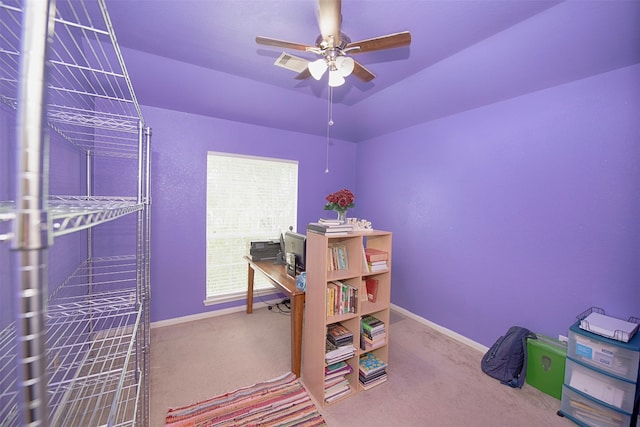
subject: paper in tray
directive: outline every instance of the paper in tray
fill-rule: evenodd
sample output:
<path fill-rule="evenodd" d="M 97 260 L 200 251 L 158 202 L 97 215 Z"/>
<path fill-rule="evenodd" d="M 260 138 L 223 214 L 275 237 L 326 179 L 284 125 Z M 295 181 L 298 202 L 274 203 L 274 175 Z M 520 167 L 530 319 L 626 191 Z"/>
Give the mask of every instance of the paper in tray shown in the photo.
<path fill-rule="evenodd" d="M 611 317 L 597 312 L 593 312 L 580 321 L 580 328 L 596 334 L 620 341 L 627 342 L 631 339 L 638 329 L 638 324 Z"/>

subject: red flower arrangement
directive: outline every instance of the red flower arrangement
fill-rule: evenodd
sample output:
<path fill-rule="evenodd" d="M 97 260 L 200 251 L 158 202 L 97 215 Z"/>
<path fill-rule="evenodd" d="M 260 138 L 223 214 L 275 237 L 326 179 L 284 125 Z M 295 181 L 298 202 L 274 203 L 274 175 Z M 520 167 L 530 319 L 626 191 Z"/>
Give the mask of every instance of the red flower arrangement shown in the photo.
<path fill-rule="evenodd" d="M 337 212 L 342 215 L 345 215 L 347 209 L 355 207 L 354 203 L 355 197 L 351 191 L 347 189 L 343 189 L 339 191 L 331 194 L 326 197 L 327 202 L 324 207 L 325 210 L 333 210 Z"/>

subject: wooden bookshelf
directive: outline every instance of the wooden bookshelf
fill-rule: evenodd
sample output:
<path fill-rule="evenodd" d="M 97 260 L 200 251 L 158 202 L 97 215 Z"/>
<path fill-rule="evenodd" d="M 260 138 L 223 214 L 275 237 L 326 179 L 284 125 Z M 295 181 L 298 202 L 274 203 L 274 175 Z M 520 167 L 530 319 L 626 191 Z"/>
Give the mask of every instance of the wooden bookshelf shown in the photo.
<path fill-rule="evenodd" d="M 330 236 L 307 231 L 306 264 L 307 278 L 302 367 L 302 380 L 308 390 L 320 405 L 326 406 L 350 397 L 360 392 L 366 391 L 360 383 L 358 375 L 360 356 L 371 353 L 388 364 L 389 347 L 390 293 L 391 279 L 392 233 L 374 230 L 365 232 L 354 232 L 344 236 Z M 339 322 L 353 333 L 353 344 L 356 349 L 355 354 L 345 361 L 353 370 L 345 376 L 352 391 L 330 402 L 325 402 L 325 358 L 327 325 Z M 350 312 L 332 315 L 327 315 L 327 287 L 334 281 L 342 282 L 358 289 L 358 296 L 355 313 Z M 363 315 L 373 315 L 385 324 L 385 334 L 383 342 L 376 343 L 374 350 L 368 351 L 360 349 L 361 321 Z M 384 271 L 369 272 L 364 253 L 366 246 L 388 252 L 387 267 Z M 347 269 L 332 269 L 328 249 L 337 245 L 346 248 L 348 260 Z M 366 282 L 367 278 L 375 278 L 378 282 L 376 301 L 372 302 L 367 300 Z"/>

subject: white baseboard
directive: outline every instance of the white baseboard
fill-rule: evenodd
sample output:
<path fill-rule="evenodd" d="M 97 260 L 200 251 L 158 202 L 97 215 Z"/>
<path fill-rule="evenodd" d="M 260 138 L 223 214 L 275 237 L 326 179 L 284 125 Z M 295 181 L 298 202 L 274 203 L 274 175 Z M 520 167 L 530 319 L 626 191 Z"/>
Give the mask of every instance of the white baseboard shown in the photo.
<path fill-rule="evenodd" d="M 486 353 L 489 348 L 464 336 L 444 327 L 430 321 L 407 310 L 391 303 L 391 309 L 424 325 L 428 326 L 449 337 L 481 352 Z"/>
<path fill-rule="evenodd" d="M 426 325 L 451 338 L 483 353 L 488 352 L 488 347 L 485 346 L 451 330 L 428 320 L 392 303 L 391 309 L 422 324 Z M 239 305 L 239 306 L 192 315 L 175 318 L 150 323 L 151 329 L 155 328 L 169 326 L 228 314 L 245 311 L 247 305 Z M 254 300 L 253 308 L 259 308 L 266 307 L 271 304 L 276 302 L 282 298 L 277 297 L 271 299 L 257 302 Z"/>
<path fill-rule="evenodd" d="M 225 309 L 216 310 L 207 312 L 175 318 L 153 322 L 149 323 L 151 328 L 155 328 L 168 326 L 215 317 L 233 313 L 246 311 L 246 304 L 245 304 Z M 254 300 L 253 307 L 254 309 L 259 308 L 266 307 L 271 304 L 280 301 L 282 297 L 277 297 L 272 299 L 259 301 Z"/>

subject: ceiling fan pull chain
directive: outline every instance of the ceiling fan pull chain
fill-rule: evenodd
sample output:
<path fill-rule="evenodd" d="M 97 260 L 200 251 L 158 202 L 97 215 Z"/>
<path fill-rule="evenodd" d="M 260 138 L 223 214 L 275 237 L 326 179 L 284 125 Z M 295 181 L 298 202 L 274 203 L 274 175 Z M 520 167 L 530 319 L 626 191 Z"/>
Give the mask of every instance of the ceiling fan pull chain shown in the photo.
<path fill-rule="evenodd" d="M 327 128 L 326 147 L 326 164 L 325 173 L 328 174 L 329 172 L 329 129 Z"/>
<path fill-rule="evenodd" d="M 333 120 L 333 116 L 332 112 L 333 108 L 332 109 L 333 103 L 332 101 L 333 97 L 333 87 L 329 86 L 328 94 L 328 126 L 333 126 L 334 122 Z"/>
<path fill-rule="evenodd" d="M 332 117 L 332 108 L 333 88 L 330 86 L 328 86 L 328 116 L 326 136 L 326 164 L 325 173 L 329 173 L 329 158 L 330 128 L 334 123 Z"/>

